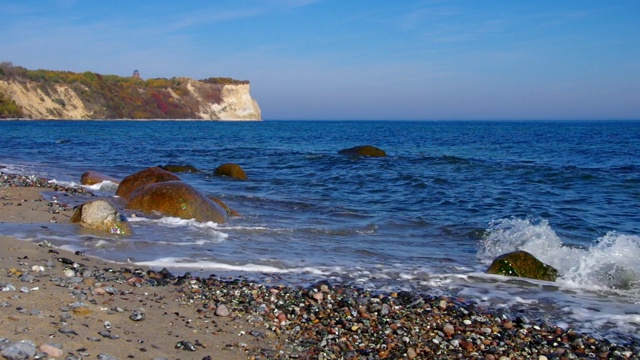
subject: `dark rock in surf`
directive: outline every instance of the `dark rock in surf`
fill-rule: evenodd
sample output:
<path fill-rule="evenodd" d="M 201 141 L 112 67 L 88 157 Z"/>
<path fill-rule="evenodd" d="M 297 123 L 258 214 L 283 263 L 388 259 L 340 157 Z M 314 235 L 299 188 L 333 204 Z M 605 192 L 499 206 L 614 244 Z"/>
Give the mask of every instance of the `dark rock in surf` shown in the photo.
<path fill-rule="evenodd" d="M 214 175 L 221 176 L 226 176 L 231 177 L 242 180 L 247 180 L 247 176 L 243 169 L 239 165 L 232 163 L 226 163 L 217 167 L 214 172 Z"/>
<path fill-rule="evenodd" d="M 338 151 L 339 154 L 354 155 L 360 156 L 375 157 L 385 157 L 387 156 L 386 152 L 380 149 L 370 145 L 365 145 L 361 146 L 358 146 Z"/>
<path fill-rule="evenodd" d="M 241 216 L 240 213 L 226 205 L 223 201 L 213 196 L 208 196 L 209 199 L 213 201 L 217 204 L 221 206 L 226 212 L 228 216 Z"/>
<path fill-rule="evenodd" d="M 201 172 L 198 169 L 191 165 L 184 165 L 170 164 L 166 164 L 168 165 L 160 166 L 163 170 L 171 171 L 169 172 L 176 173 L 197 173 Z"/>
<path fill-rule="evenodd" d="M 180 181 L 181 179 L 173 173 L 162 169 L 158 167 L 151 167 L 128 176 L 123 179 L 116 192 L 116 195 L 126 200 L 128 200 L 131 194 L 137 189 L 145 185 L 156 183 L 171 181 Z"/>
<path fill-rule="evenodd" d="M 517 251 L 505 254 L 499 256 L 495 259 L 487 270 L 487 274 L 494 274 L 507 276 L 520 277 L 549 281 L 555 281 L 558 275 L 557 269 L 540 261 L 531 254 L 525 251 Z"/>
<path fill-rule="evenodd" d="M 220 206 L 198 191 L 190 185 L 180 181 L 164 181 L 145 185 L 139 188 L 130 195 L 130 200 L 127 206 L 127 209 L 138 210 L 148 214 L 159 213 L 166 216 L 171 216 L 186 219 L 194 219 L 201 222 L 212 221 L 218 223 L 223 223 L 227 221 L 227 212 Z"/>
<path fill-rule="evenodd" d="M 83 227 L 113 234 L 128 235 L 134 234 L 125 216 L 118 211 L 112 204 L 105 200 L 95 200 L 83 204 L 77 207 L 70 219 L 70 223 L 78 223 Z"/>
<path fill-rule="evenodd" d="M 115 178 L 92 170 L 89 170 L 84 172 L 81 176 L 80 183 L 83 185 L 93 185 L 98 184 L 104 181 L 109 181 L 115 184 L 120 184 L 120 180 Z"/>

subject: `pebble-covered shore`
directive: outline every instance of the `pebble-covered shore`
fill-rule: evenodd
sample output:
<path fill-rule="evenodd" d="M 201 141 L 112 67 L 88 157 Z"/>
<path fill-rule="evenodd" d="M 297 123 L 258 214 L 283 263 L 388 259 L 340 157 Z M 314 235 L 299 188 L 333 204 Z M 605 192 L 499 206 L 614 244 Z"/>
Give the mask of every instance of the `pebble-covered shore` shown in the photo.
<path fill-rule="evenodd" d="M 84 254 L 69 256 L 42 242 L 48 256 L 42 259 L 27 259 L 17 256 L 15 266 L 0 265 L 0 312 L 6 319 L 0 326 L 25 318 L 42 316 L 37 304 L 28 303 L 29 295 L 40 284 L 51 284 L 54 289 L 64 291 L 71 300 L 44 317 L 50 329 L 52 342 L 44 342 L 29 338 L 30 332 L 19 334 L 19 326 L 15 327 L 13 336 L 0 339 L 0 350 L 6 359 L 49 358 L 81 359 L 86 358 L 110 359 L 118 358 L 107 352 L 96 353 L 82 343 L 112 343 L 127 358 L 153 358 L 226 359 L 235 356 L 252 359 L 498 359 L 640 359 L 640 342 L 633 340 L 618 344 L 547 324 L 466 303 L 464 300 L 406 292 L 378 294 L 351 287 L 321 282 L 305 288 L 260 284 L 241 279 L 223 279 L 215 276 L 203 277 L 115 265 L 101 266 L 83 264 Z M 0 187 L 25 186 L 50 188 L 51 184 L 41 179 L 1 173 Z M 142 325 L 152 322 L 168 341 L 141 340 Z M 220 349 L 207 346 L 213 335 L 233 332 Z M 101 314 L 84 323 L 77 318 Z M 110 318 L 127 320 L 120 325 L 105 319 Z M 152 312 L 150 308 L 161 308 L 161 312 Z M 59 188 L 54 191 L 80 191 Z M 167 355 L 149 357 L 150 353 Z M 175 329 L 178 322 L 182 332 Z"/>

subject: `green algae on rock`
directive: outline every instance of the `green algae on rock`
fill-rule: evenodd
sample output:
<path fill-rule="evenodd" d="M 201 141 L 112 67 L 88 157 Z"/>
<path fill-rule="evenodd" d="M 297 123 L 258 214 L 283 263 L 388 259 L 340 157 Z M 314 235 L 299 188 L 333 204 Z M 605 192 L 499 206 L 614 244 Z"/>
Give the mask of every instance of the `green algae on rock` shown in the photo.
<path fill-rule="evenodd" d="M 525 251 L 516 251 L 501 255 L 495 259 L 487 270 L 487 273 L 501 275 L 505 276 L 522 277 L 548 281 L 555 281 L 558 275 L 558 270 L 540 261 L 531 254 Z"/>

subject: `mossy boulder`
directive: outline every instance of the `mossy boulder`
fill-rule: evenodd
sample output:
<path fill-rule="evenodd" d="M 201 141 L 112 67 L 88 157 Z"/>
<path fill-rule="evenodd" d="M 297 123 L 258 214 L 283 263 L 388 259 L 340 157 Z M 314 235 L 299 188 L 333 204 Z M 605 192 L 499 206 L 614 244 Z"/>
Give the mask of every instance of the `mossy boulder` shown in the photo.
<path fill-rule="evenodd" d="M 507 276 L 520 277 L 549 281 L 555 281 L 558 275 L 557 269 L 542 262 L 526 251 L 516 251 L 498 256 L 492 263 L 488 269 L 487 273 Z"/>
<path fill-rule="evenodd" d="M 81 176 L 80 183 L 83 185 L 93 185 L 101 183 L 105 181 L 109 181 L 115 184 L 120 184 L 120 180 L 115 178 L 92 170 L 89 170 L 84 172 Z"/>
<path fill-rule="evenodd" d="M 387 156 L 386 152 L 378 148 L 371 145 L 361 145 L 363 146 L 358 146 L 338 151 L 339 154 L 354 155 L 360 156 L 375 157 L 385 157 Z"/>
<path fill-rule="evenodd" d="M 191 165 L 184 165 L 170 164 L 166 164 L 168 165 L 159 166 L 164 170 L 166 170 L 175 173 L 197 173 L 201 172 L 198 169 Z"/>
<path fill-rule="evenodd" d="M 137 189 L 145 185 L 162 182 L 173 181 L 178 181 L 182 180 L 178 176 L 171 172 L 157 167 L 151 167 L 128 176 L 121 181 L 115 195 L 119 196 L 125 200 L 128 200 L 131 194 Z"/>
<path fill-rule="evenodd" d="M 181 181 L 165 181 L 144 185 L 133 192 L 127 205 L 127 209 L 138 210 L 148 214 L 158 213 L 165 216 L 179 217 L 185 219 L 194 219 L 201 222 L 212 221 L 218 223 L 225 223 L 227 220 L 227 212 L 220 206 L 203 194 L 198 191 L 193 187 Z"/>
<path fill-rule="evenodd" d="M 247 180 L 247 176 L 244 170 L 238 164 L 230 163 L 226 163 L 217 167 L 214 172 L 214 175 L 221 176 L 226 176 L 235 178 L 241 180 Z"/>
<path fill-rule="evenodd" d="M 83 227 L 107 233 L 123 235 L 129 235 L 133 234 L 132 228 L 124 215 L 119 212 L 109 201 L 100 199 L 92 201 L 82 204 L 75 208 L 74 212 L 70 219 L 70 223 L 78 223 Z"/>

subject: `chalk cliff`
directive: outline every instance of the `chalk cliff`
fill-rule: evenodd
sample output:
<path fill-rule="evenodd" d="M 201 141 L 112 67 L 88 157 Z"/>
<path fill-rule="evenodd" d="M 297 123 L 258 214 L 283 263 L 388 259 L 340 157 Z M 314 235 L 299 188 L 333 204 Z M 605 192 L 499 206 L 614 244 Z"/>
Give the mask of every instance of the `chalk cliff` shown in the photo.
<path fill-rule="evenodd" d="M 90 72 L 78 73 L 44 70 L 28 70 L 18 67 L 8 67 L 4 62 L 0 68 L 0 117 L 14 117 L 34 119 L 182 119 L 252 121 L 261 120 L 261 111 L 257 102 L 250 94 L 250 85 L 248 81 L 240 81 L 227 78 L 211 78 L 203 80 L 196 80 L 188 78 L 156 79 L 143 80 L 135 77 L 122 77 L 111 75 L 102 75 Z"/>

